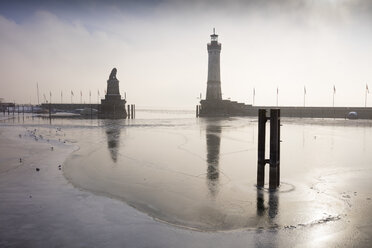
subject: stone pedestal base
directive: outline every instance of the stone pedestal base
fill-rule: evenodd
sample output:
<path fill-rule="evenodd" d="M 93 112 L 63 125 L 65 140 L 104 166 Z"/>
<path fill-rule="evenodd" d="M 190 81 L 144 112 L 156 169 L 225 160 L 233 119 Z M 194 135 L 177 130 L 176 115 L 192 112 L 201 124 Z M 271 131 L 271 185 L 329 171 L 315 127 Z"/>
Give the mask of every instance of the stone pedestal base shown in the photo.
<path fill-rule="evenodd" d="M 101 100 L 101 104 L 99 114 L 100 119 L 101 118 L 116 119 L 122 119 L 127 117 L 127 114 L 125 106 L 126 101 L 123 98 L 122 100 L 120 95 L 107 95 L 104 97 L 106 98 Z"/>

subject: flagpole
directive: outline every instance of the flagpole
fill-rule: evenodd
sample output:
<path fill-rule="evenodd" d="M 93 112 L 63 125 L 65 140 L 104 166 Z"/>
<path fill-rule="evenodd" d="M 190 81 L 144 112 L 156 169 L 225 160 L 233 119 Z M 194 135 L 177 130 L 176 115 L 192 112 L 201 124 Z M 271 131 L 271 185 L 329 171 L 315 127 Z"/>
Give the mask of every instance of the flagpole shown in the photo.
<path fill-rule="evenodd" d="M 333 90 L 333 109 L 334 107 L 334 100 L 335 94 L 335 90 Z M 334 87 L 334 89 L 335 89 L 335 88 Z"/>
<path fill-rule="evenodd" d="M 39 100 L 39 91 L 38 82 L 37 85 L 37 93 L 38 105 L 40 105 Z"/>
<path fill-rule="evenodd" d="M 369 93 L 368 84 L 366 84 L 365 97 L 365 107 L 367 107 L 367 94 Z"/>
<path fill-rule="evenodd" d="M 277 92 L 276 105 L 278 108 L 278 86 L 277 88 Z"/>
<path fill-rule="evenodd" d="M 334 84 L 333 91 L 333 110 L 334 120 L 335 118 L 335 114 L 334 101 L 336 89 Z"/>
<path fill-rule="evenodd" d="M 255 88 L 253 88 L 253 102 L 252 106 L 256 105 L 255 104 Z"/>
<path fill-rule="evenodd" d="M 365 107 L 367 107 L 367 88 L 365 91 Z"/>

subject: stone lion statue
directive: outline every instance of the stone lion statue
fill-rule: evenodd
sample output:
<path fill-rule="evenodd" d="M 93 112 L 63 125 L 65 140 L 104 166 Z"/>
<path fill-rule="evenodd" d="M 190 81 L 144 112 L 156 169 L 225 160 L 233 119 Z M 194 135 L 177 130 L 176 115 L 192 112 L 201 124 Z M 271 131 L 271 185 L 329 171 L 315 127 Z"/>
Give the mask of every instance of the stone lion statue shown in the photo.
<path fill-rule="evenodd" d="M 116 79 L 116 77 L 117 69 L 115 68 L 113 68 L 110 74 L 109 79 L 109 80 Z"/>

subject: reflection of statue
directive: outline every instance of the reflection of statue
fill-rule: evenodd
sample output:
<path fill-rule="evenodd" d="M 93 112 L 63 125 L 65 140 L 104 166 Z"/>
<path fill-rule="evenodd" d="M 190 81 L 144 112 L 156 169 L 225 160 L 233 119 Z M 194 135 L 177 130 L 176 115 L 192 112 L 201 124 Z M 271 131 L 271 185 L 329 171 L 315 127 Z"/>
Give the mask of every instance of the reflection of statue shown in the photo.
<path fill-rule="evenodd" d="M 208 187 L 212 196 L 215 196 L 218 190 L 219 172 L 219 165 L 220 145 L 220 141 L 221 127 L 217 121 L 212 123 L 207 123 L 206 132 L 207 155 L 207 179 Z"/>
<path fill-rule="evenodd" d="M 117 162 L 118 154 L 120 143 L 121 125 L 120 127 L 121 122 L 118 120 L 110 120 L 105 123 L 106 129 L 107 140 L 108 146 L 112 160 L 116 163 Z"/>
<path fill-rule="evenodd" d="M 110 74 L 109 79 L 109 80 L 116 79 L 116 77 L 117 69 L 115 68 L 113 68 Z"/>

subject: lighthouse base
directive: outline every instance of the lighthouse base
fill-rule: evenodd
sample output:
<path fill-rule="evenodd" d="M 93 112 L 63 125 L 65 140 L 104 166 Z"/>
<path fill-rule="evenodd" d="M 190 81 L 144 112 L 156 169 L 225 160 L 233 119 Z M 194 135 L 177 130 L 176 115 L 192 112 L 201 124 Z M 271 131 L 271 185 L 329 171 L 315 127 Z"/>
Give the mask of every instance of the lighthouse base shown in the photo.
<path fill-rule="evenodd" d="M 248 115 L 251 109 L 246 107 L 251 107 L 251 105 L 247 105 L 243 103 L 239 103 L 234 101 L 226 100 L 202 100 L 200 101 L 201 105 L 199 115 L 199 116 L 203 117 L 203 116 L 207 117 L 208 116 L 214 117 L 219 116 L 233 116 Z"/>

